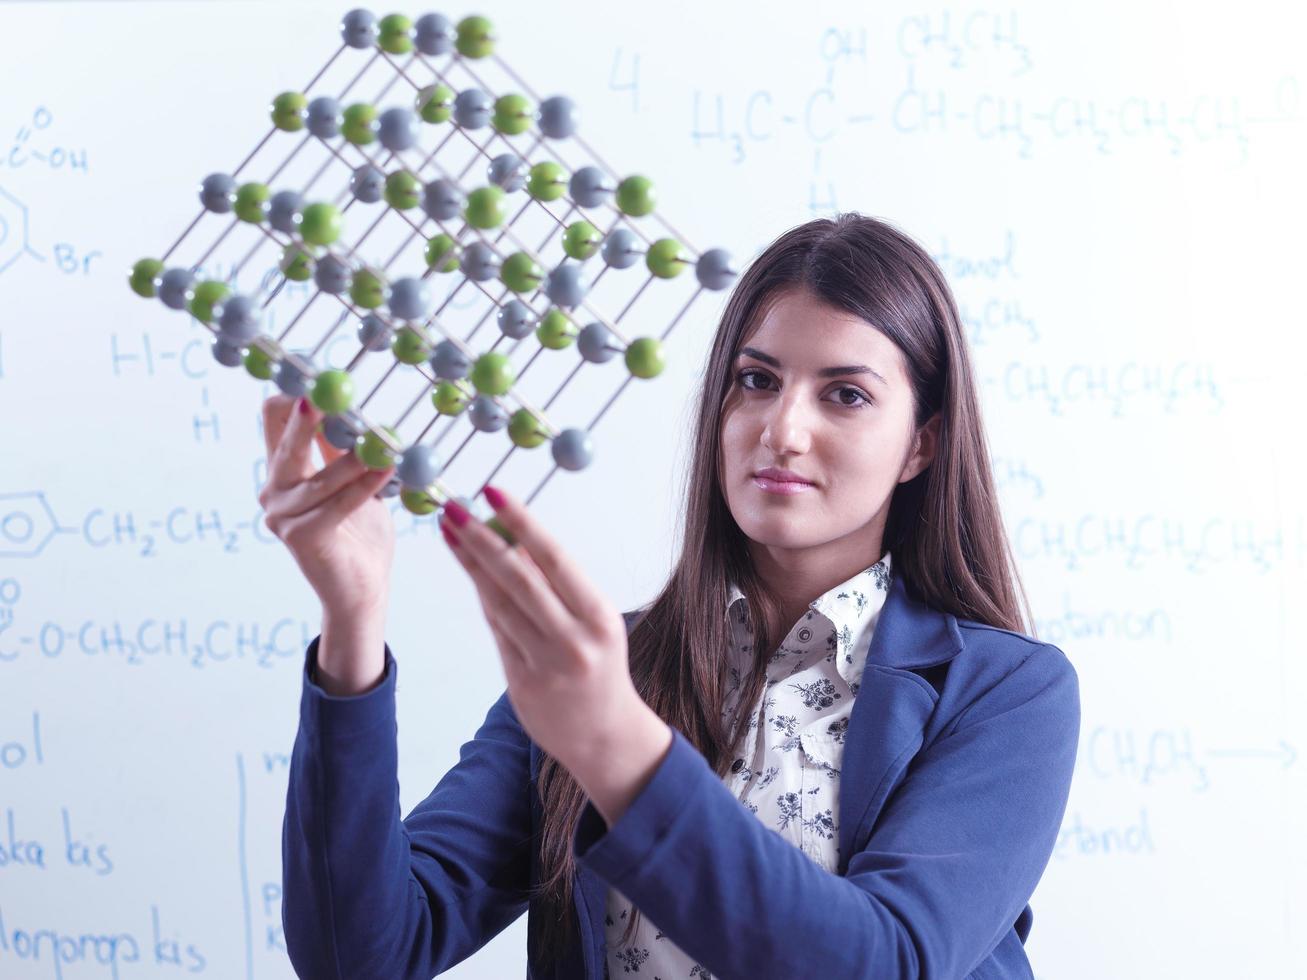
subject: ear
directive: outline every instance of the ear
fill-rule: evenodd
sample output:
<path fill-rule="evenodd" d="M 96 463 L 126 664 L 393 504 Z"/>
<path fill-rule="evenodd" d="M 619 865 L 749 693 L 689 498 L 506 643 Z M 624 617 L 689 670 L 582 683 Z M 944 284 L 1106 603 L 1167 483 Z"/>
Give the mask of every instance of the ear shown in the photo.
<path fill-rule="evenodd" d="M 936 412 L 926 423 L 919 428 L 914 438 L 912 447 L 901 474 L 899 482 L 906 482 L 914 478 L 926 469 L 933 460 L 939 446 L 939 432 L 942 422 L 940 414 Z"/>

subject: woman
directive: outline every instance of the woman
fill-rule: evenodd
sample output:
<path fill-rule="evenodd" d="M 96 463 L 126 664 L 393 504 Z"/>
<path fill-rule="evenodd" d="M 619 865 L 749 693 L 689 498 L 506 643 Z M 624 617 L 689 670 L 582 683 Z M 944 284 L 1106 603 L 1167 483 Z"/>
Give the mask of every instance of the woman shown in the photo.
<path fill-rule="evenodd" d="M 921 248 L 888 224 L 853 213 L 787 230 L 750 265 L 733 290 L 713 344 L 699 399 L 680 556 L 660 594 L 641 609 L 621 615 L 517 500 L 490 487 L 484 491 L 509 540 L 451 503 L 440 516 L 447 542 L 473 579 L 503 661 L 508 687 L 432 793 L 401 822 L 396 779 L 395 661 L 382 635 L 394 538 L 387 507 L 372 495 L 387 479 L 319 441 L 330 462 L 316 474 L 309 453 L 316 412 L 278 396 L 265 405 L 271 469 L 260 501 L 323 603 L 323 633 L 309 645 L 283 832 L 283 918 L 290 959 L 303 977 L 429 977 L 463 960 L 528 909 L 528 976 L 597 979 L 609 974 L 743 978 L 1032 977 L 1023 947 L 1034 916 L 1028 903 L 1051 854 L 1068 796 L 1079 731 L 1078 676 L 1064 653 L 1023 633 L 1017 581 L 994 490 L 972 368 L 955 304 L 941 272 Z"/>

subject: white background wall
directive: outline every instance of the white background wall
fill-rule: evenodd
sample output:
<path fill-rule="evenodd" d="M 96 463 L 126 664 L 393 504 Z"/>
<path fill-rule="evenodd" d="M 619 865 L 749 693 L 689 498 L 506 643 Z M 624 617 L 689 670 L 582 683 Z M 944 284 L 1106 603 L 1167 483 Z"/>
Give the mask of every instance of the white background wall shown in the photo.
<path fill-rule="evenodd" d="M 1304 147 L 1303 6 L 1257 0 L 1232 6 L 1107 1 L 1095 4 L 743 3 L 661 5 L 483 3 L 500 28 L 500 54 L 539 90 L 578 98 L 586 137 L 618 170 L 643 170 L 659 183 L 661 212 L 700 248 L 721 244 L 746 261 L 779 232 L 814 215 L 849 208 L 892 220 L 937 255 L 957 293 L 974 347 L 1004 509 L 1044 637 L 1069 653 L 1081 677 L 1083 740 L 1063 833 L 1037 894 L 1029 951 L 1038 978 L 1295 976 L 1307 974 L 1307 811 L 1304 647 L 1299 629 L 1307 559 L 1302 441 Z M 295 732 L 303 646 L 317 631 L 317 605 L 285 549 L 262 528 L 256 497 L 264 459 L 258 405 L 271 388 L 209 360 L 201 327 L 126 290 L 129 264 L 167 247 L 198 212 L 194 186 L 207 172 L 233 168 L 268 130 L 264 106 L 277 91 L 302 86 L 336 49 L 340 3 L 103 3 L 0 4 L 0 753 L 2 976 L 14 978 L 140 976 L 288 977 L 277 894 L 287 755 Z M 714 293 L 672 335 L 667 373 L 629 388 L 595 432 L 600 457 L 588 472 L 557 475 L 532 506 L 623 609 L 648 600 L 670 565 L 685 447 L 685 409 L 725 297 Z M 403 667 L 399 703 L 402 806 L 406 813 L 451 765 L 504 683 L 473 589 L 427 521 L 402 512 L 389 639 Z M 140 944 L 141 963 L 104 965 L 20 957 L 14 933 L 126 936 Z M 519 976 L 524 966 L 525 916 L 450 976 Z M 166 633 L 193 656 L 156 653 Z"/>

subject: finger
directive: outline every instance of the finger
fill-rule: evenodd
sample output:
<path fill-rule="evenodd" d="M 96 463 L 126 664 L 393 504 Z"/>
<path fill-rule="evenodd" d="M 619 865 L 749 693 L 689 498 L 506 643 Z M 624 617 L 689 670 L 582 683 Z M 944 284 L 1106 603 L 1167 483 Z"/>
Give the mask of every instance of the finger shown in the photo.
<path fill-rule="evenodd" d="M 312 435 L 321 414 L 306 397 L 297 400 L 289 414 L 289 418 L 273 456 L 269 461 L 268 484 L 277 489 L 288 488 L 312 475 L 314 471 L 313 461 L 311 457 Z"/>
<path fill-rule="evenodd" d="M 469 574 L 477 591 L 484 615 L 500 649 L 529 667 L 532 662 L 525 651 L 540 640 L 535 626 L 513 618 L 520 615 L 511 601 L 495 583 L 486 577 L 466 548 L 461 545 L 450 549 L 460 564 Z M 507 628 L 500 623 L 506 612 L 508 621 Z"/>
<path fill-rule="evenodd" d="M 466 550 L 477 571 L 495 583 L 507 597 L 521 617 L 545 635 L 567 635 L 577 632 L 575 619 L 540 572 L 525 561 L 521 549 L 508 545 L 492 528 L 471 517 L 463 527 L 456 527 L 447 509 L 442 511 L 441 524 L 460 544 L 459 550 Z"/>
<path fill-rule="evenodd" d="M 331 462 L 307 479 L 286 490 L 279 491 L 275 507 L 271 508 L 277 516 L 293 517 L 316 507 L 348 484 L 359 478 L 369 468 L 353 454 L 349 453 Z"/>
<path fill-rule="evenodd" d="M 265 442 L 267 459 L 271 460 L 287 424 L 295 402 L 294 397 L 284 394 L 278 394 L 265 399 L 262 406 L 263 418 L 263 431 Z"/>
<path fill-rule="evenodd" d="M 288 519 L 282 524 L 280 535 L 283 539 L 293 535 L 316 533 L 337 525 L 375 494 L 389 480 L 390 470 L 368 470 L 348 483 L 317 506 Z"/>
<path fill-rule="evenodd" d="M 494 509 L 497 519 L 516 540 L 519 549 L 526 551 L 539 574 L 549 585 L 551 591 L 575 619 L 597 625 L 601 622 L 608 607 L 606 598 L 594 588 L 590 580 L 556 540 L 514 496 L 498 488 L 491 488 L 494 493 L 484 494 L 494 508 L 495 492 L 502 498 L 502 505 Z"/>

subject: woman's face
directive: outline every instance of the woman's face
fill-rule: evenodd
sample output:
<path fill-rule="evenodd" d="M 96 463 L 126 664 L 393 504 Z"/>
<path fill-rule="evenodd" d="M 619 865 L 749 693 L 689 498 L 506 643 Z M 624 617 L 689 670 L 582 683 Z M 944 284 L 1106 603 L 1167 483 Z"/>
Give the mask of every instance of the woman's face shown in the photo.
<path fill-rule="evenodd" d="M 801 551 L 835 575 L 847 568 L 844 578 L 878 559 L 891 497 L 896 485 L 915 476 L 928 465 L 937 441 L 938 415 L 914 439 L 911 390 L 900 351 L 887 337 L 864 320 L 821 303 L 806 290 L 789 288 L 776 299 L 751 334 L 745 335 L 732 367 L 733 380 L 724 406 L 721 441 L 724 488 L 731 513 L 746 536 L 764 550 L 754 558 L 770 559 L 792 569 Z M 802 489 L 771 484 L 755 474 L 769 467 L 791 471 L 811 483 Z"/>

